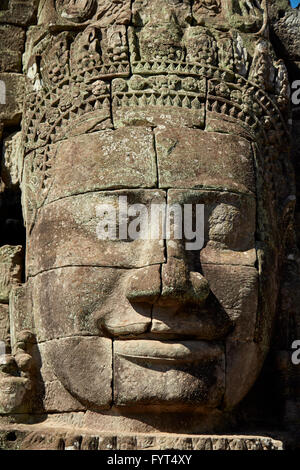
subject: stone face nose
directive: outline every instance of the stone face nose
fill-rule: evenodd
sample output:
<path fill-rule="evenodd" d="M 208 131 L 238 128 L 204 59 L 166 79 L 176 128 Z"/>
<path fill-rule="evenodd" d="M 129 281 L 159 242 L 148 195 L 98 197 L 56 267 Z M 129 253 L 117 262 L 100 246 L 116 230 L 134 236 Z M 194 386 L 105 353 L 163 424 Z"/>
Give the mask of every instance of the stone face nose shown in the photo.
<path fill-rule="evenodd" d="M 170 305 L 190 303 L 200 305 L 204 303 L 210 292 L 209 284 L 205 278 L 198 272 L 191 272 L 183 259 L 169 258 L 167 263 L 162 266 L 162 288 L 159 303 L 162 305 Z"/>
<path fill-rule="evenodd" d="M 126 296 L 128 300 L 132 303 L 148 303 L 152 304 L 157 301 L 160 295 L 161 289 L 161 265 L 154 265 L 143 268 L 141 268 L 134 273 L 130 275 L 127 282 L 126 291 Z"/>
<path fill-rule="evenodd" d="M 185 262 L 183 259 L 169 258 L 168 263 L 161 265 L 156 265 L 143 268 L 140 269 L 130 276 L 127 283 L 126 294 L 127 299 L 132 303 L 148 303 L 152 304 L 156 303 L 166 306 L 179 306 L 186 303 L 190 303 L 203 305 L 210 292 L 208 281 L 200 273 L 189 271 Z"/>

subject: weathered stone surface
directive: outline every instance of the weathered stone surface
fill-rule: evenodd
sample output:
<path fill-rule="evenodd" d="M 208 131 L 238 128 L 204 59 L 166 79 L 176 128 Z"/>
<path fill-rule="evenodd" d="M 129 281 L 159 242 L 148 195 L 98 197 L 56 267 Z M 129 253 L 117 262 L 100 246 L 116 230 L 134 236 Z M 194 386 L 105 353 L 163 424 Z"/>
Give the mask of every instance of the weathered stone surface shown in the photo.
<path fill-rule="evenodd" d="M 4 303 L 8 303 L 9 298 L 9 294 L 13 286 L 21 282 L 22 267 L 23 261 L 23 251 L 21 246 L 11 246 L 7 245 L 0 248 L 0 302 Z"/>
<path fill-rule="evenodd" d="M 213 132 L 229 134 L 237 135 L 242 137 L 248 140 L 253 140 L 255 137 L 255 133 L 250 128 L 240 121 L 229 116 L 215 112 L 206 109 L 206 125 L 205 130 L 209 132 Z"/>
<path fill-rule="evenodd" d="M 249 267 L 240 266 L 212 265 L 203 265 L 203 274 L 208 281 L 211 288 L 225 309 L 240 309 L 244 312 L 245 307 L 249 304 L 256 312 L 258 286 L 257 281 L 258 277 L 256 269 Z M 241 279 L 240 284 L 232 282 L 238 278 Z"/>
<path fill-rule="evenodd" d="M 22 60 L 22 55 L 25 43 L 25 32 L 22 28 L 10 25 L 0 25 L 0 72 L 21 72 Z"/>
<path fill-rule="evenodd" d="M 183 209 L 185 204 L 195 205 L 200 204 L 204 205 L 204 220 L 198 215 L 193 214 L 192 219 L 193 223 L 198 225 L 199 235 L 203 228 L 204 246 L 200 253 L 201 263 L 204 259 L 209 261 L 211 253 L 215 250 L 216 254 L 228 250 L 228 264 L 232 264 L 230 258 L 243 260 L 242 252 L 245 252 L 245 259 L 247 259 L 247 252 L 254 249 L 255 245 L 256 209 L 256 203 L 255 198 L 224 191 L 191 190 L 171 189 L 168 192 L 168 204 L 173 205 L 179 204 Z M 178 256 L 178 253 L 174 255 L 171 249 L 172 245 L 168 246 L 168 254 L 171 256 Z M 186 243 L 188 239 L 185 235 L 184 239 Z M 193 264 L 197 264 L 196 259 Z"/>
<path fill-rule="evenodd" d="M 166 339 L 176 337 L 190 337 L 197 338 L 201 340 L 217 340 L 223 337 L 232 327 L 232 321 L 225 312 L 213 305 L 209 305 L 205 308 L 197 306 L 185 304 L 181 305 L 178 301 L 178 306 L 155 306 L 152 313 L 153 317 L 152 321 L 151 332 L 157 336 Z"/>
<path fill-rule="evenodd" d="M 130 80 L 120 79 L 113 80 L 112 85 L 113 106 L 112 107 L 113 119 L 115 127 L 130 126 L 166 126 L 164 125 L 183 127 L 204 127 L 205 102 L 206 84 L 205 80 L 199 81 L 174 75 L 166 76 L 166 75 L 147 77 L 143 77 L 139 75 L 133 75 Z"/>
<path fill-rule="evenodd" d="M 216 406 L 220 401 L 224 392 L 224 358 L 222 349 L 216 345 L 210 345 L 199 342 L 171 342 L 166 344 L 155 341 L 114 341 L 115 364 L 114 375 L 115 399 L 117 405 L 169 405 Z"/>
<path fill-rule="evenodd" d="M 9 336 L 9 323 L 10 321 L 9 316 L 8 305 L 2 304 L 0 304 L 0 341 L 6 341 Z"/>
<path fill-rule="evenodd" d="M 29 65 L 33 59 L 30 57 L 29 61 L 27 75 L 27 85 L 29 81 L 34 89 L 40 88 L 42 79 L 49 83 L 48 85 L 52 91 L 45 98 L 47 105 L 41 106 L 36 94 L 32 94 L 25 105 L 25 109 L 23 125 L 24 144 L 26 152 L 55 143 L 68 138 L 112 128 L 111 114 L 109 96 L 110 98 L 110 85 L 106 82 L 102 80 L 98 80 L 89 84 L 87 90 L 83 89 L 80 85 L 70 87 L 64 84 L 59 87 L 56 82 L 58 79 L 57 75 L 51 76 L 40 77 L 37 71 L 37 64 Z M 62 71 L 61 79 L 63 79 L 65 71 Z M 46 51 L 44 60 L 47 62 Z M 49 57 L 49 61 L 56 58 Z M 55 53 L 59 54 L 62 52 L 58 51 Z"/>
<path fill-rule="evenodd" d="M 21 74 L 9 73 L 0 73 L 0 81 L 5 84 L 5 104 L 0 103 L 0 120 L 4 122 L 4 124 L 11 125 L 17 124 L 20 120 L 23 107 L 24 93 L 24 78 Z"/>
<path fill-rule="evenodd" d="M 135 188 L 152 188 L 156 186 L 156 166 L 153 135 L 151 129 L 131 128 L 86 135 L 70 139 L 55 146 L 38 151 L 29 155 L 25 160 L 25 186 L 24 191 L 28 190 L 27 198 L 37 198 L 37 206 L 42 205 L 44 201 L 50 202 L 67 196 L 104 189 Z M 32 170 L 40 165 L 43 161 L 47 162 L 47 166 L 52 167 L 48 175 L 42 166 L 39 172 Z"/>
<path fill-rule="evenodd" d="M 9 450 L 14 450 L 18 449 L 27 450 L 41 450 L 45 449 L 56 450 L 67 450 L 68 444 L 74 450 L 115 450 L 119 449 L 126 450 L 167 450 L 171 449 L 186 450 L 282 450 L 286 448 L 286 444 L 285 439 L 281 437 L 277 439 L 260 435 L 206 435 L 195 435 L 188 437 L 179 434 L 175 435 L 160 434 L 154 433 L 131 435 L 133 434 L 105 434 L 98 432 L 88 432 L 85 430 L 68 431 L 62 428 L 55 430 L 51 429 L 51 425 L 33 425 L 28 426 L 16 425 L 7 425 L 2 428 L 0 432 L 0 440 L 1 448 Z M 10 438 L 14 436 L 14 441 Z"/>
<path fill-rule="evenodd" d="M 77 401 L 64 387 L 54 374 L 52 365 L 49 359 L 49 352 L 53 346 L 52 342 L 45 342 L 35 346 L 34 358 L 35 356 L 36 362 L 40 364 L 40 383 L 39 385 L 42 390 L 42 409 L 46 412 L 63 412 L 80 411 L 84 409 L 84 406 Z"/>
<path fill-rule="evenodd" d="M 279 46 L 284 57 L 294 60 L 298 60 L 300 58 L 299 51 L 300 42 L 299 33 L 300 17 L 299 10 L 291 8 L 288 0 L 282 0 L 280 6 L 279 2 L 272 2 L 270 12 L 273 18 L 273 23 L 272 25 L 274 32 L 280 41 Z"/>
<path fill-rule="evenodd" d="M 261 370 L 264 358 L 266 354 L 266 349 L 259 344 L 249 341 L 241 343 L 240 338 L 233 338 L 233 340 L 229 339 L 226 343 L 226 389 L 224 397 L 224 404 L 226 408 L 232 408 L 243 399 L 247 392 L 254 384 Z M 247 374 L 243 374 L 245 370 L 247 370 Z"/>
<path fill-rule="evenodd" d="M 14 186 L 20 184 L 23 167 L 23 159 L 24 157 L 22 141 L 22 134 L 19 132 L 17 132 L 4 139 L 3 150 L 2 170 L 1 175 L 6 187 Z"/>
<path fill-rule="evenodd" d="M 33 21 L 35 14 L 37 6 L 37 0 L 4 0 L 4 4 L 0 8 L 0 23 L 15 24 L 25 26 L 29 24 Z"/>
<path fill-rule="evenodd" d="M 216 244 L 208 242 L 206 246 L 201 250 L 200 257 L 202 263 L 207 264 L 237 265 L 250 266 L 254 267 L 257 260 L 256 250 L 255 248 L 244 251 L 238 251 L 227 249 L 223 249 L 219 247 L 216 250 Z"/>
<path fill-rule="evenodd" d="M 166 437 L 172 433 L 176 435 L 180 435 L 183 428 L 190 434 L 194 435 L 202 432 L 217 424 L 220 418 L 220 414 L 217 410 L 209 414 L 205 413 L 202 408 L 198 408 L 191 406 L 171 406 L 164 409 L 160 406 L 153 406 L 149 405 L 146 409 L 142 405 L 137 407 L 132 406 L 128 407 L 112 407 L 111 410 L 104 410 L 101 414 L 91 411 L 87 411 L 83 417 L 76 421 L 76 425 L 82 427 L 87 428 L 96 432 L 100 427 L 104 432 L 109 434 L 114 433 L 121 435 L 129 433 L 137 434 L 140 437 L 144 435 L 149 436 L 153 433 L 162 436 L 166 433 Z M 54 420 L 58 418 L 61 425 L 68 425 L 68 423 L 74 422 L 74 414 L 67 416 L 53 416 Z M 161 412 L 157 413 L 158 409 Z"/>
<path fill-rule="evenodd" d="M 160 302 L 162 304 L 171 306 L 178 302 L 185 303 L 192 303 L 196 305 L 203 305 L 209 294 L 209 287 L 205 278 L 199 273 L 193 272 L 187 273 L 187 268 L 184 260 L 173 258 L 169 256 L 168 262 L 162 266 L 162 288 Z"/>
<path fill-rule="evenodd" d="M 21 285 L 17 285 L 12 287 L 9 298 L 9 306 L 10 328 L 10 333 L 11 345 L 12 347 L 16 346 L 18 334 L 24 330 L 30 331 L 35 334 L 35 327 L 33 319 L 32 304 L 31 293 L 26 284 Z"/>
<path fill-rule="evenodd" d="M 103 27 L 113 24 L 127 24 L 131 17 L 130 0 L 120 0 L 117 4 L 113 3 L 108 0 L 103 1 L 96 4 L 96 8 L 92 8 L 95 6 L 95 2 L 91 1 L 87 1 L 77 6 L 71 5 L 61 0 L 58 0 L 55 5 L 54 0 L 47 0 L 39 7 L 38 18 L 39 24 L 52 24 L 67 27 L 71 25 L 74 27 L 79 23 L 88 24 L 93 23 L 97 19 L 99 24 Z"/>
<path fill-rule="evenodd" d="M 143 3 L 142 0 L 138 0 L 134 2 L 132 10 L 133 14 L 133 24 L 139 26 L 142 24 L 146 24 L 151 21 L 153 17 L 161 19 L 160 14 L 165 22 L 169 21 L 168 13 L 174 14 L 179 22 L 185 26 L 186 26 L 189 21 L 191 21 L 191 8 L 189 0 L 183 0 L 180 2 L 163 2 L 158 10 L 157 5 L 154 0 L 148 0 L 146 4 Z"/>
<path fill-rule="evenodd" d="M 30 413 L 32 410 L 32 398 L 36 391 L 35 387 L 36 379 L 35 381 L 36 366 L 32 354 L 32 350 L 34 337 L 30 331 L 23 331 L 18 334 L 17 339 L 17 343 L 13 349 L 13 355 L 9 354 L 4 355 L 1 359 L 0 370 L 0 409 L 1 414 L 10 416 L 15 413 L 18 414 Z"/>
<path fill-rule="evenodd" d="M 81 411 L 85 409 L 84 405 L 80 404 L 75 398 L 71 396 L 69 392 L 68 393 L 59 380 L 54 381 L 50 382 L 43 381 L 44 394 L 42 403 L 44 412 L 51 412 L 49 413 L 58 412 L 68 412 Z"/>
<path fill-rule="evenodd" d="M 231 337 L 236 340 L 241 341 L 251 341 L 254 337 L 256 322 L 258 311 L 258 274 L 255 268 L 241 266 L 211 265 L 202 264 L 203 273 L 209 284 L 211 291 L 234 325 L 234 329 Z"/>
<path fill-rule="evenodd" d="M 224 12 L 222 12 L 221 1 L 211 2 L 203 2 L 200 0 L 195 0 L 192 6 L 192 12 L 194 17 L 198 24 L 213 25 L 215 26 L 219 22 L 223 20 L 224 22 Z"/>
<path fill-rule="evenodd" d="M 67 267 L 49 271 L 38 275 L 30 281 L 30 286 L 33 292 L 33 311 L 38 340 L 42 341 L 70 336 L 89 335 L 135 336 L 148 330 L 151 323 L 151 304 L 145 303 L 131 304 L 126 296 L 129 290 L 131 278 L 138 274 L 139 270 L 131 270 L 111 268 L 79 267 Z M 60 303 L 55 302 L 57 298 L 61 299 Z M 48 289 L 43 289 L 46 284 Z"/>
<path fill-rule="evenodd" d="M 64 266 L 103 266 L 123 268 L 140 267 L 164 262 L 164 243 L 162 239 L 152 240 L 127 240 L 122 241 L 117 239 L 121 224 L 120 197 L 126 198 L 128 206 L 132 204 L 144 204 L 150 214 L 150 204 L 165 204 L 165 192 L 156 190 L 140 191 L 130 190 L 132 191 L 119 191 L 97 192 L 65 198 L 47 205 L 41 208 L 38 219 L 31 233 L 31 242 L 28 247 L 26 264 L 28 273 L 34 275 L 41 271 Z M 115 214 L 111 220 L 111 224 L 116 221 L 115 240 L 101 239 L 105 234 L 101 227 L 102 221 L 109 220 L 104 215 L 104 211 L 111 207 L 115 210 Z M 126 230 L 131 227 L 126 225 Z M 85 253 L 84 258 L 81 253 Z"/>
<path fill-rule="evenodd" d="M 201 187 L 220 188 L 225 187 L 229 190 L 237 190 L 243 192 L 255 192 L 255 184 L 253 174 L 253 159 L 251 147 L 248 142 L 239 137 L 215 133 L 206 133 L 200 130 L 176 128 L 169 128 L 165 130 L 159 130 L 155 131 L 159 174 L 159 184 L 161 188 L 176 187 L 197 188 Z"/>
<path fill-rule="evenodd" d="M 151 266 L 135 271 L 135 273 L 129 277 L 126 296 L 129 301 L 135 303 L 142 303 L 144 302 L 153 303 L 158 300 L 161 292 L 161 286 L 160 265 L 154 265 L 156 266 Z"/>
<path fill-rule="evenodd" d="M 15 412 L 24 412 L 23 402 L 27 391 L 30 390 L 30 383 L 27 378 L 17 377 L 11 377 L 8 375 L 0 378 L 0 413 L 5 415 L 7 414 L 11 414 Z"/>
<path fill-rule="evenodd" d="M 88 337 L 75 337 L 51 341 L 47 346 L 47 351 L 45 354 L 55 371 L 56 375 L 64 387 L 76 398 L 84 405 L 97 409 L 104 409 L 109 407 L 112 399 L 111 383 L 112 379 L 112 349 L 111 340 L 106 338 Z"/>

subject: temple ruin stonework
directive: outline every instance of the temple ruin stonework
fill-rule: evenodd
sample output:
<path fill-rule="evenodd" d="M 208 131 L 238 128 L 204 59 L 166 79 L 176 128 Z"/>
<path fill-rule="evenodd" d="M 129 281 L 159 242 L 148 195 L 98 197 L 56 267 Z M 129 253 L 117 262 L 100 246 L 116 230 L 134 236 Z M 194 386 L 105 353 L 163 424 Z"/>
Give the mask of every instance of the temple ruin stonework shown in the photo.
<path fill-rule="evenodd" d="M 291 101 L 291 85 L 300 75 L 300 10 L 292 8 L 287 0 L 0 0 L 0 136 L 2 140 L 0 194 L 0 344 L 5 344 L 5 354 L 0 356 L 0 449 L 164 449 L 211 450 L 299 448 L 300 388 L 300 366 L 292 362 L 292 343 L 300 339 L 300 212 L 299 205 L 300 110 Z M 120 197 L 147 209 L 156 204 L 204 205 L 204 246 L 198 250 L 186 251 L 184 239 L 99 239 L 97 205 L 104 204 L 117 208 Z"/>

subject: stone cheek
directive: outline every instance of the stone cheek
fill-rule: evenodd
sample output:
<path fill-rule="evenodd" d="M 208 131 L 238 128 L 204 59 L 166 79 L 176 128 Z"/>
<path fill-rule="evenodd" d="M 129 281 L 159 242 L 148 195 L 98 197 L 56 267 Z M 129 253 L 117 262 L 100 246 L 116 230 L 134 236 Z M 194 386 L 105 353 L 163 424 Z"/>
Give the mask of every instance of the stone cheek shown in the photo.
<path fill-rule="evenodd" d="M 229 339 L 226 344 L 226 392 L 224 398 L 224 405 L 226 409 L 231 409 L 241 401 L 248 392 L 255 382 L 260 372 L 266 356 L 268 349 L 260 343 L 249 341 L 248 342 L 231 340 Z M 247 374 L 243 373 L 247 369 Z"/>
<path fill-rule="evenodd" d="M 47 354 L 44 358 L 49 362 L 65 389 L 70 392 L 72 396 L 76 398 L 89 409 L 100 410 L 107 409 L 111 405 L 112 399 L 112 391 L 111 387 L 112 377 L 112 342 L 109 338 L 89 337 L 75 337 L 56 340 L 47 343 Z"/>
<path fill-rule="evenodd" d="M 163 239 L 151 240 L 107 240 L 99 239 L 97 231 L 101 222 L 101 214 L 97 212 L 110 204 L 115 213 L 112 223 L 116 222 L 115 234 L 117 238 L 120 225 L 119 197 L 127 198 L 128 205 L 135 204 L 144 204 L 151 215 L 150 204 L 165 204 L 165 191 L 151 190 L 121 190 L 119 191 L 95 192 L 65 198 L 46 205 L 40 209 L 38 218 L 31 232 L 27 255 L 27 271 L 29 275 L 34 275 L 42 271 L 64 266 L 104 266 L 122 268 L 128 268 L 141 267 L 165 262 Z"/>
<path fill-rule="evenodd" d="M 239 266 L 221 265 L 203 265 L 203 272 L 210 285 L 211 290 L 216 299 L 218 299 L 219 304 L 226 312 L 229 318 L 235 326 L 233 331 L 230 336 L 231 340 L 245 342 L 254 340 L 255 332 L 258 312 L 258 274 L 255 268 Z"/>
<path fill-rule="evenodd" d="M 146 332 L 151 324 L 151 304 L 140 302 L 134 306 L 127 298 L 128 289 L 131 279 L 139 274 L 139 270 L 93 267 L 77 267 L 73 266 L 47 271 L 36 276 L 29 281 L 33 300 L 33 311 L 38 341 L 44 341 L 71 336 L 83 336 L 90 335 L 135 337 Z M 155 280 L 155 272 L 150 276 Z"/>

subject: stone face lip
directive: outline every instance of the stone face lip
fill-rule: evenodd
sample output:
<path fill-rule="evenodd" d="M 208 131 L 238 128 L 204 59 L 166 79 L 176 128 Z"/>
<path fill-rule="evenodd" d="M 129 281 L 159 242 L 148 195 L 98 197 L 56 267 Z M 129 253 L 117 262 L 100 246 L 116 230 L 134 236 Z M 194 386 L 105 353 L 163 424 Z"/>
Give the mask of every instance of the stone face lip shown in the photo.
<path fill-rule="evenodd" d="M 151 361 L 170 361 L 191 362 L 215 359 L 219 357 L 223 354 L 222 348 L 218 345 L 200 341 L 185 341 L 177 342 L 173 341 L 139 340 L 132 341 L 119 341 L 115 343 L 114 350 L 117 355 L 130 359 L 145 359 Z"/>

